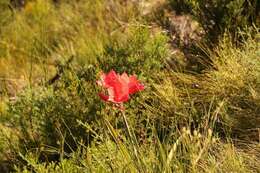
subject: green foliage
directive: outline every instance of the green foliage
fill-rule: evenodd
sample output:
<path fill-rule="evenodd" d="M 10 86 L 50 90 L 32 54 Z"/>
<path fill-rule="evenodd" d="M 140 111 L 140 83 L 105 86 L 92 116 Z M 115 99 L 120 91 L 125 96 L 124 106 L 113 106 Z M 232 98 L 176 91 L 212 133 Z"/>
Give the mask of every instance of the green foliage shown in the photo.
<path fill-rule="evenodd" d="M 171 45 L 171 38 L 159 27 L 154 28 L 153 24 L 144 22 L 137 2 L 127 1 L 105 1 L 101 0 L 87 1 L 61 1 L 55 4 L 51 1 L 37 0 L 27 2 L 24 8 L 8 10 L 8 1 L 1 1 L 5 8 L 0 13 L 0 22 L 5 23 L 0 29 L 0 57 L 1 73 L 10 77 L 14 74 L 25 76 L 29 84 L 9 100 L 1 100 L 0 111 L 0 128 L 1 132 L 0 143 L 0 172 L 4 172 L 6 163 L 17 172 L 158 172 L 260 172 L 258 134 L 260 103 L 260 85 L 259 42 L 248 29 L 243 33 L 233 32 L 240 37 L 239 47 L 232 43 L 231 36 L 222 34 L 227 30 L 232 32 L 256 20 L 255 11 L 258 7 L 257 1 L 241 1 L 189 1 L 170 1 L 173 6 L 179 5 L 180 11 L 190 12 L 197 18 L 212 37 L 224 35 L 213 49 L 204 51 L 208 59 L 201 57 L 201 61 L 211 62 L 211 67 L 199 73 L 183 71 L 172 70 L 165 61 L 169 57 L 176 58 L 175 47 Z M 118 105 L 102 102 L 98 96 L 99 89 L 96 84 L 101 71 L 107 72 L 113 69 L 120 73 L 136 74 L 145 87 L 144 91 L 131 96 L 130 101 L 124 104 L 125 111 L 118 109 Z M 52 83 L 45 82 L 56 74 L 60 77 Z M 71 63 L 67 64 L 68 57 L 74 57 Z M 248 10 L 248 15 L 242 15 Z M 7 14 L 8 19 L 2 18 Z"/>
<path fill-rule="evenodd" d="M 86 141 L 90 140 L 89 135 L 85 130 L 81 128 L 77 122 L 77 120 L 85 121 L 91 124 L 91 122 L 98 118 L 96 115 L 96 111 L 101 109 L 97 103 L 100 102 L 95 93 L 97 93 L 94 86 L 95 80 L 90 83 L 83 82 L 84 79 L 78 79 L 73 72 L 68 71 L 66 75 L 58 85 L 56 88 L 37 88 L 32 90 L 30 89 L 18 98 L 20 99 L 15 104 L 11 106 L 7 117 L 10 117 L 14 127 L 21 130 L 21 134 L 20 138 L 21 142 L 21 147 L 26 146 L 25 150 L 29 150 L 38 147 L 47 146 L 47 148 L 51 147 L 65 149 L 66 152 L 70 152 L 75 149 L 79 141 L 83 140 Z"/>
<path fill-rule="evenodd" d="M 104 46 L 108 44 L 109 40 L 113 34 L 117 36 L 125 27 L 125 23 L 137 20 L 138 10 L 134 4 L 130 4 L 124 8 L 122 2 L 105 3 L 100 0 L 91 1 L 69 2 L 64 1 L 56 5 L 51 1 L 36 0 L 26 3 L 25 7 L 19 10 L 14 9 L 14 13 L 5 5 L 2 17 L 1 16 L 0 21 L 6 21 L 4 25 L 1 25 L 0 34 L 1 39 L 0 44 L 0 56 L 2 60 L 0 63 L 2 73 L 4 74 L 8 71 L 7 76 L 12 77 L 17 74 L 26 73 L 26 78 L 30 80 L 33 78 L 43 77 L 39 74 L 49 77 L 53 73 L 49 69 L 56 61 L 60 61 L 75 54 L 80 64 L 96 63 L 96 56 L 102 54 Z M 19 67 L 8 68 L 12 64 L 19 64 Z M 8 19 L 7 13 L 11 15 L 11 19 Z M 22 72 L 21 69 L 27 70 Z"/>
<path fill-rule="evenodd" d="M 224 39 L 220 46 L 217 50 L 217 56 L 213 60 L 214 65 L 217 70 L 213 71 L 209 71 L 206 75 L 208 79 L 206 81 L 203 85 L 210 95 L 214 96 L 220 100 L 225 100 L 226 104 L 227 104 L 229 117 L 234 120 L 230 125 L 237 130 L 242 131 L 256 128 L 259 123 L 259 119 L 257 118 L 259 113 L 260 103 L 259 97 L 260 87 L 259 78 L 260 74 L 259 51 L 259 44 L 256 40 L 248 39 L 248 40 L 243 47 L 239 49 L 234 47 L 231 43 L 230 39 Z M 241 135 L 247 135 L 243 134 L 241 131 Z M 251 139 L 255 137 L 250 136 Z"/>
<path fill-rule="evenodd" d="M 251 172 L 251 170 L 258 171 L 260 170 L 256 157 L 250 157 L 242 152 L 235 150 L 234 145 L 221 143 L 216 137 L 212 136 L 212 131 L 210 130 L 201 133 L 197 131 L 191 131 L 188 129 L 183 129 L 180 133 L 180 137 L 173 143 L 166 142 L 161 143 L 156 139 L 141 145 L 134 145 L 127 142 L 120 141 L 116 130 L 107 123 L 107 130 L 110 130 L 110 134 L 115 140 L 106 139 L 106 137 L 96 136 L 99 140 L 99 143 L 91 145 L 91 147 L 83 148 L 71 155 L 70 159 L 62 159 L 57 165 L 53 162 L 47 165 L 46 163 L 38 163 L 38 155 L 36 154 L 30 153 L 22 157 L 28 163 L 29 167 L 17 168 L 17 172 L 31 172 L 32 170 L 40 173 L 45 172 L 127 172 L 171 172 L 176 171 L 181 173 L 188 172 L 227 172 L 231 171 L 240 172 Z M 133 152 L 133 146 L 136 150 L 136 156 Z"/>
<path fill-rule="evenodd" d="M 1 0 L 0 3 L 0 23 L 2 27 L 4 25 L 12 19 L 12 13 L 11 9 L 8 8 L 10 4 L 9 5 L 9 0 Z M 1 28 L 0 30 L 1 32 Z"/>
<path fill-rule="evenodd" d="M 156 33 L 155 35 L 151 35 L 151 33 L 147 27 L 143 26 L 139 26 L 135 27 L 131 27 L 125 34 L 127 38 L 120 39 L 114 42 L 109 42 L 105 47 L 104 53 L 98 58 L 98 62 L 103 70 L 108 71 L 114 69 L 119 72 L 126 72 L 130 74 L 136 73 L 137 74 L 144 73 L 148 74 L 160 70 L 164 65 L 164 59 L 168 56 L 167 41 L 167 37 L 160 33 Z"/>
<path fill-rule="evenodd" d="M 212 40 L 216 39 L 220 36 L 226 31 L 230 31 L 231 33 L 235 34 L 238 29 L 243 29 L 249 25 L 250 26 L 254 25 L 260 26 L 259 20 L 258 19 L 260 14 L 259 13 L 260 5 L 259 1 L 255 0 L 248 0 L 250 1 L 242 0 L 186 0 L 182 1 L 176 0 L 171 0 L 169 1 L 173 8 L 181 12 L 184 11 L 193 14 L 195 18 L 199 21 L 201 25 L 207 33 L 208 40 Z"/>

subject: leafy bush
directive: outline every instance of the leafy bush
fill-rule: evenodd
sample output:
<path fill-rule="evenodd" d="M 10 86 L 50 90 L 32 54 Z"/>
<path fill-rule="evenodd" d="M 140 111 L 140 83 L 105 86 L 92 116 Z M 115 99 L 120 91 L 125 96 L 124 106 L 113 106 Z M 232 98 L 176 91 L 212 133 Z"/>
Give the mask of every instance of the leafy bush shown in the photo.
<path fill-rule="evenodd" d="M 89 135 L 85 130 L 81 128 L 77 122 L 79 120 L 90 123 L 97 118 L 96 113 L 99 108 L 98 104 L 99 100 L 97 98 L 95 88 L 93 84 L 84 82 L 76 77 L 73 73 L 69 72 L 66 76 L 55 89 L 51 88 L 47 89 L 43 88 L 39 88 L 25 92 L 15 104 L 11 106 L 7 117 L 11 118 L 10 122 L 13 122 L 13 127 L 18 128 L 21 132 L 20 141 L 21 139 L 21 147 L 26 151 L 35 148 L 45 148 L 44 146 L 57 148 L 58 150 L 64 147 L 66 152 L 70 152 L 74 150 L 80 140 L 89 141 Z"/>
<path fill-rule="evenodd" d="M 260 2 L 256 0 L 251 0 L 249 1 L 243 0 L 187 0 L 181 1 L 177 0 L 169 0 L 170 4 L 178 11 L 182 11 L 192 13 L 196 19 L 200 22 L 202 26 L 207 33 L 209 40 L 215 40 L 226 31 L 230 31 L 230 33 L 236 34 L 237 29 L 242 29 L 247 26 L 251 26 L 255 24 L 260 27 L 260 24 L 258 19 L 260 16 Z"/>
<path fill-rule="evenodd" d="M 167 57 L 169 52 L 167 44 L 167 38 L 164 34 L 160 33 L 156 33 L 155 35 L 152 35 L 148 28 L 144 26 L 139 26 L 135 27 L 132 27 L 125 33 L 126 35 L 124 39 L 120 39 L 114 42 L 110 42 L 105 46 L 104 53 L 98 58 L 98 62 L 104 71 L 109 71 L 110 69 L 114 69 L 119 72 L 126 72 L 130 74 L 136 73 L 137 74 L 141 74 L 142 72 L 146 74 L 160 70 L 164 67 L 164 61 Z"/>

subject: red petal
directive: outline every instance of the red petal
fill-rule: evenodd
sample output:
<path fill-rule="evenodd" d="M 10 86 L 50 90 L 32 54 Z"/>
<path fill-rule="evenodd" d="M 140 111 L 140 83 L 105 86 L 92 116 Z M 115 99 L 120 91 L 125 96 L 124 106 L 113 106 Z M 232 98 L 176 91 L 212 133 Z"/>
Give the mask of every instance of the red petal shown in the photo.
<path fill-rule="evenodd" d="M 126 102 L 129 100 L 129 96 L 130 95 L 126 94 L 124 95 L 123 95 L 119 97 L 115 97 L 114 101 L 117 103 L 121 103 Z"/>
<path fill-rule="evenodd" d="M 117 83 L 118 79 L 118 76 L 114 70 L 112 70 L 105 76 L 104 81 L 104 83 L 106 88 L 110 87 L 114 87 L 112 86 L 116 84 L 114 83 Z"/>
<path fill-rule="evenodd" d="M 102 93 L 99 93 L 99 96 L 102 100 L 107 101 L 108 101 L 109 98 L 110 97 Z"/>
<path fill-rule="evenodd" d="M 120 80 L 116 83 L 115 84 L 113 88 L 114 90 L 114 100 L 117 102 L 124 102 L 128 100 L 129 99 L 129 95 L 128 91 L 129 93 L 128 85 L 125 81 L 121 80 Z"/>
<path fill-rule="evenodd" d="M 129 94 L 133 94 L 139 91 L 144 90 L 144 85 L 139 82 L 136 77 L 137 76 L 130 76 L 129 80 L 130 79 L 128 86 L 129 86 Z"/>
<path fill-rule="evenodd" d="M 123 83 L 128 84 L 129 82 L 129 78 L 127 74 L 127 73 L 124 72 L 122 75 L 121 74 L 119 79 L 121 83 Z"/>

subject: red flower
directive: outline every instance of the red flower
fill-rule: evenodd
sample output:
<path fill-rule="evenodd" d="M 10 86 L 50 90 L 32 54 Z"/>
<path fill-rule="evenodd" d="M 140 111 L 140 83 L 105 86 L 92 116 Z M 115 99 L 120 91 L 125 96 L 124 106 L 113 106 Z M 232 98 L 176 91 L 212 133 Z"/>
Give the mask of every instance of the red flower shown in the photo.
<path fill-rule="evenodd" d="M 106 95 L 103 93 L 99 93 L 100 98 L 105 101 L 109 101 L 115 103 L 122 103 L 128 101 L 130 97 L 128 96 L 131 94 L 133 94 L 139 91 L 140 91 L 144 90 L 144 85 L 140 83 L 134 75 L 129 76 L 125 73 L 121 74 L 121 75 L 116 73 L 114 70 L 112 70 L 107 74 L 102 73 L 101 75 L 101 79 L 98 81 L 96 82 L 101 86 L 108 90 L 108 95 Z"/>

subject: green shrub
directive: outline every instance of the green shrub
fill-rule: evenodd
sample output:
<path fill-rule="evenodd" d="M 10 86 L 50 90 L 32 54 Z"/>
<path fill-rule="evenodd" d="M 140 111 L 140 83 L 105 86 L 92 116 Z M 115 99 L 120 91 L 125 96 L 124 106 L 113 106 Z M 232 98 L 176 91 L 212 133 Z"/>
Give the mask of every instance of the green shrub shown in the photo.
<path fill-rule="evenodd" d="M 152 90 L 144 94 L 146 109 L 144 115 L 149 117 L 149 121 L 160 127 L 156 130 L 167 134 L 170 129 L 177 129 L 188 124 L 195 128 L 199 128 L 208 127 L 205 116 L 210 120 L 215 120 L 211 126 L 213 125 L 217 132 L 225 136 L 230 132 L 233 136 L 249 140 L 258 140 L 256 127 L 259 122 L 258 113 L 260 108 L 259 95 L 260 90 L 259 79 L 259 73 L 260 65 L 258 60 L 259 54 L 259 44 L 256 39 L 248 37 L 248 41 L 244 41 L 244 47 L 236 48 L 229 37 L 225 37 L 218 47 L 210 53 L 213 68 L 204 71 L 200 74 L 193 75 L 180 72 L 170 72 L 167 76 L 164 72 L 159 75 L 164 76 L 159 83 L 153 83 Z"/>
<path fill-rule="evenodd" d="M 13 122 L 13 127 L 18 128 L 21 132 L 20 141 L 21 139 L 21 148 L 28 150 L 35 148 L 40 148 L 45 146 L 57 148 L 57 150 L 65 146 L 65 151 L 70 152 L 74 150 L 80 140 L 88 141 L 89 135 L 85 130 L 81 128 L 77 122 L 79 120 L 90 123 L 97 118 L 96 111 L 100 109 L 98 103 L 100 102 L 96 94 L 97 93 L 94 86 L 95 82 L 94 80 L 92 84 L 81 81 L 84 79 L 78 79 L 73 72 L 68 72 L 62 82 L 54 89 L 37 88 L 32 90 L 29 90 L 19 97 L 19 99 L 15 104 L 11 106 L 7 117 L 9 117 L 11 122 Z"/>
<path fill-rule="evenodd" d="M 113 69 L 120 73 L 125 72 L 132 74 L 139 74 L 144 73 L 147 75 L 163 68 L 164 66 L 164 62 L 168 55 L 169 51 L 167 43 L 168 39 L 164 34 L 160 33 L 156 33 L 152 35 L 148 28 L 142 25 L 135 27 L 130 27 L 130 29 L 124 33 L 123 40 L 122 38 L 115 41 L 109 42 L 106 46 L 105 44 L 104 53 L 98 58 L 98 62 L 103 70 L 106 71 Z"/>
<path fill-rule="evenodd" d="M 231 124 L 229 124 L 235 131 L 239 131 L 238 133 L 244 137 L 247 138 L 244 132 L 250 129 L 255 129 L 259 123 L 258 115 L 260 110 L 260 102 L 259 98 L 260 86 L 259 78 L 260 74 L 259 51 L 259 42 L 256 40 L 249 39 L 245 42 L 243 47 L 239 49 L 234 46 L 229 39 L 225 39 L 216 50 L 217 54 L 213 59 L 214 67 L 217 69 L 206 73 L 206 80 L 202 84 L 207 92 L 207 96 L 210 95 L 215 96 L 219 100 L 225 100 L 227 106 L 228 112 L 228 116 L 233 120 Z M 257 138 L 252 131 L 250 138 L 257 140 Z"/>
<path fill-rule="evenodd" d="M 247 26 L 251 26 L 254 24 L 260 27 L 259 19 L 260 15 L 259 11 L 260 9 L 260 5 L 259 1 L 255 0 L 248 0 L 250 1 L 242 0 L 186 0 L 182 1 L 176 0 L 171 0 L 169 1 L 173 8 L 175 9 L 193 14 L 195 18 L 199 21 L 201 25 L 207 33 L 208 39 L 212 41 L 218 39 L 219 36 L 223 35 L 224 31 L 228 31 L 234 34 L 240 29 L 243 29 Z"/>

